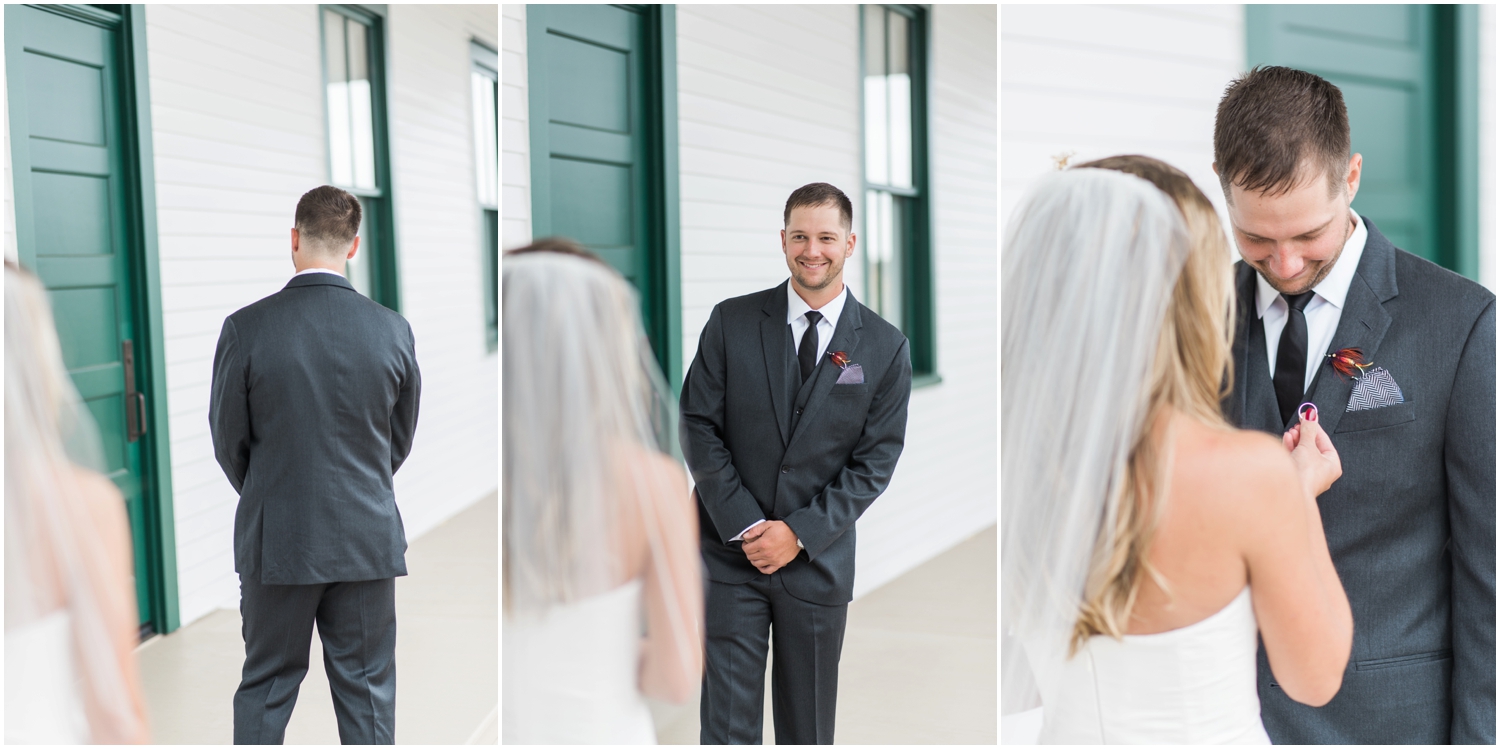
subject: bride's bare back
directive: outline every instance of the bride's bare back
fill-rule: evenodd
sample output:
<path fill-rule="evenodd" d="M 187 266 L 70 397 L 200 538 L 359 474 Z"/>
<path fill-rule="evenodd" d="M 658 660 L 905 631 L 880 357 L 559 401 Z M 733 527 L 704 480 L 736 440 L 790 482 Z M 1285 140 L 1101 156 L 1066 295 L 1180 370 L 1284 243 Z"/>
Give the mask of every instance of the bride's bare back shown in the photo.
<path fill-rule="evenodd" d="M 1289 696 L 1308 704 L 1323 705 L 1337 692 L 1350 650 L 1353 618 L 1328 552 L 1317 507 L 1298 476 L 1292 457 L 1274 437 L 1256 432 L 1210 426 L 1172 411 L 1158 425 L 1157 436 L 1165 436 L 1165 419 L 1170 419 L 1170 481 L 1161 523 L 1148 557 L 1170 590 L 1164 590 L 1148 576 L 1143 582 L 1126 632 L 1130 634 L 1154 634 L 1196 624 L 1224 608 L 1249 584 L 1256 617 L 1274 674 Z"/>

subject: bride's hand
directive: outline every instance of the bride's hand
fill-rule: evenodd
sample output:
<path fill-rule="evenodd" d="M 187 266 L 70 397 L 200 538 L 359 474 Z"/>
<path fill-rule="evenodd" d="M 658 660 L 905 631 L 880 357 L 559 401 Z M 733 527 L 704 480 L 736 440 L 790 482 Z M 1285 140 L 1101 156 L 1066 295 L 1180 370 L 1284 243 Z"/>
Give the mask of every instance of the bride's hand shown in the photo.
<path fill-rule="evenodd" d="M 1299 410 L 1299 423 L 1283 434 L 1283 443 L 1290 451 L 1300 479 L 1313 498 L 1327 490 L 1342 474 L 1341 461 L 1330 439 L 1317 420 L 1317 409 Z M 1306 415 L 1310 411 L 1313 417 L 1310 421 Z"/>

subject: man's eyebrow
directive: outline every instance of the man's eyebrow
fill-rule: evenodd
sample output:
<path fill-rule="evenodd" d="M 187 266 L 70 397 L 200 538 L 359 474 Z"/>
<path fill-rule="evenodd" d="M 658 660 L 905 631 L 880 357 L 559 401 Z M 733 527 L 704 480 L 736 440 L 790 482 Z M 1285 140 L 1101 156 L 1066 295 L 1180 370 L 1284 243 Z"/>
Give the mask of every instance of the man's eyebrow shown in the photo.
<path fill-rule="evenodd" d="M 1293 239 L 1297 239 L 1306 238 L 1319 233 L 1326 229 L 1338 217 L 1336 216 L 1323 225 L 1293 237 Z M 1273 241 L 1261 236 L 1241 229 L 1240 232 L 1250 239 L 1257 241 Z"/>

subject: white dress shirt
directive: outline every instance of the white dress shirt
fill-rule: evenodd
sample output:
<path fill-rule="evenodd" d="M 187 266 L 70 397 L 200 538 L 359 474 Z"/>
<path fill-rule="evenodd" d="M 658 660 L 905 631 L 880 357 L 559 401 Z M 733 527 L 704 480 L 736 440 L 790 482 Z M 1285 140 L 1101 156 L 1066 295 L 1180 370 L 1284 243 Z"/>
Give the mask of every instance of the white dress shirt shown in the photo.
<path fill-rule="evenodd" d="M 830 342 L 848 295 L 848 290 L 846 285 L 836 297 L 817 310 L 822 316 L 817 325 L 818 344 L 816 362 L 821 361 Z M 800 345 L 800 341 L 808 326 L 806 313 L 814 309 L 796 292 L 793 281 L 789 278 L 787 288 L 788 304 L 787 321 L 791 329 L 794 346 Z M 756 526 L 767 521 L 763 519 L 753 523 L 730 541 L 742 540 L 744 533 Z"/>
<path fill-rule="evenodd" d="M 305 269 L 294 274 L 294 277 L 315 273 L 326 273 L 343 277 L 344 274 L 329 269 L 313 267 Z"/>
<path fill-rule="evenodd" d="M 1311 384 L 1324 359 L 1340 320 L 1343 307 L 1368 237 L 1368 230 L 1352 207 L 1349 212 L 1355 222 L 1355 228 L 1347 240 L 1334 266 L 1327 276 L 1312 289 L 1316 293 L 1304 309 L 1308 332 L 1308 352 L 1304 383 L 1304 393 Z M 1274 380 L 1280 336 L 1288 320 L 1288 302 L 1257 272 L 1257 313 L 1264 325 L 1269 372 Z"/>

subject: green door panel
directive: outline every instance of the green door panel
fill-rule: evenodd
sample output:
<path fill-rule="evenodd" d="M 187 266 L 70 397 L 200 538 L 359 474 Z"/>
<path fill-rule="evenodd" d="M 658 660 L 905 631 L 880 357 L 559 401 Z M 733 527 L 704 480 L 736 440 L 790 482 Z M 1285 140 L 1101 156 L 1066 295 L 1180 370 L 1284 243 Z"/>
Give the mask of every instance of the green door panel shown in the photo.
<path fill-rule="evenodd" d="M 1466 250 L 1458 245 L 1458 212 L 1442 196 L 1453 193 L 1458 168 L 1446 151 L 1452 122 L 1443 114 L 1454 106 L 1451 55 L 1451 29 L 1441 21 L 1451 12 L 1427 5 L 1247 5 L 1246 10 L 1248 65 L 1285 65 L 1318 74 L 1341 88 L 1349 115 L 1352 150 L 1363 155 L 1362 185 L 1352 207 L 1377 223 L 1381 231 L 1399 247 L 1457 271 Z"/>
<path fill-rule="evenodd" d="M 675 12 L 671 6 L 527 5 L 532 224 L 534 237 L 563 236 L 579 242 L 621 273 L 639 292 L 643 323 L 661 368 L 675 388 L 680 380 L 680 298 L 677 283 L 675 57 Z"/>
<path fill-rule="evenodd" d="M 145 469 L 139 433 L 144 418 L 143 399 L 132 392 L 139 349 L 135 348 L 139 296 L 134 285 L 127 216 L 118 53 L 115 34 L 110 28 L 29 7 L 6 7 L 6 24 L 17 30 L 25 48 L 7 56 L 20 67 L 8 67 L 9 84 L 24 80 L 25 127 L 11 129 L 17 148 L 26 148 L 27 171 L 16 175 L 19 190 L 30 194 L 29 241 L 19 248 L 22 261 L 33 269 L 49 291 L 65 366 L 100 431 L 107 474 L 124 495 L 134 542 L 138 605 L 142 623 L 151 621 L 151 575 L 148 569 L 143 484 Z M 126 362 L 126 345 L 132 346 L 132 361 Z"/>

